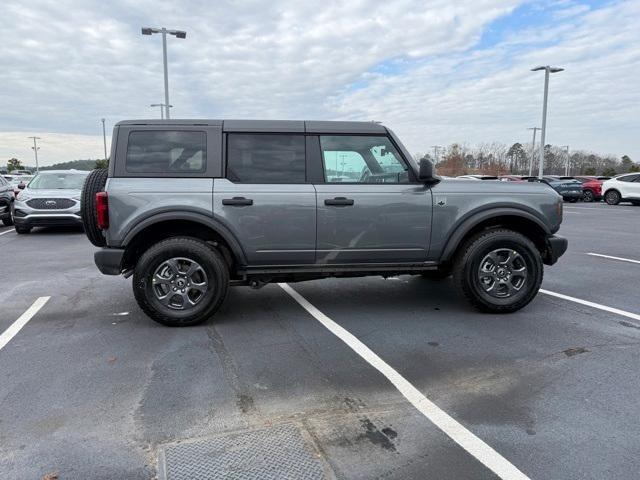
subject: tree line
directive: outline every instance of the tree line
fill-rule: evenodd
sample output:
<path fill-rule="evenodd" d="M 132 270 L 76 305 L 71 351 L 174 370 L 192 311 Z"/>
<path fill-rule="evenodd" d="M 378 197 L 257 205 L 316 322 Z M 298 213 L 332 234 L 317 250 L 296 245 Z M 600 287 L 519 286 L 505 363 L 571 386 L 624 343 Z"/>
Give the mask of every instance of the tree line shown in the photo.
<path fill-rule="evenodd" d="M 39 170 L 65 170 L 69 169 L 84 170 L 86 171 L 101 168 L 107 168 L 108 164 L 108 160 L 102 159 L 93 160 L 91 159 L 74 160 L 73 161 L 63 162 L 48 166 L 41 166 Z M 19 159 L 15 158 L 11 158 L 6 162 L 7 167 L 6 168 L 8 172 L 15 170 L 29 170 L 33 172 L 36 170 L 35 166 L 23 165 Z"/>
<path fill-rule="evenodd" d="M 455 176 L 469 174 L 504 175 L 508 174 L 521 175 L 529 175 L 532 155 L 531 146 L 515 143 L 509 147 L 503 143 L 493 142 L 471 146 L 456 143 L 438 151 L 437 159 L 432 153 L 423 154 L 418 152 L 413 158 L 419 159 L 425 157 L 433 161 L 439 174 L 449 176 Z M 569 175 L 603 175 L 610 176 L 629 172 L 640 171 L 640 163 L 635 163 L 627 154 L 619 158 L 608 155 L 602 155 L 592 152 L 582 150 L 568 151 L 561 147 L 553 145 L 545 145 L 544 175 L 565 175 L 567 160 L 569 164 Z M 539 148 L 533 154 L 532 174 L 537 176 L 539 159 Z"/>

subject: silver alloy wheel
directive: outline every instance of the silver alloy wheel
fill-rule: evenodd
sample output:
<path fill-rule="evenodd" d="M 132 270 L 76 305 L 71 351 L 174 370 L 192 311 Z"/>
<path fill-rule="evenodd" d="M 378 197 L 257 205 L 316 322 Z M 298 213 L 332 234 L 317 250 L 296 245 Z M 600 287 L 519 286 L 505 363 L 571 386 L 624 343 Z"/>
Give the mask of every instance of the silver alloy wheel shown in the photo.
<path fill-rule="evenodd" d="M 606 203 L 613 205 L 619 203 L 619 194 L 615 191 L 611 191 L 607 192 L 606 197 Z"/>
<path fill-rule="evenodd" d="M 178 310 L 186 310 L 195 307 L 203 298 L 209 287 L 207 276 L 201 265 L 191 259 L 180 257 L 176 257 L 165 261 L 157 268 L 152 277 L 152 288 L 157 299 L 163 306 Z"/>
<path fill-rule="evenodd" d="M 526 282 L 527 276 L 527 268 L 525 260 L 519 253 L 512 249 L 500 248 L 492 251 L 485 256 L 480 263 L 478 271 L 478 277 L 480 284 L 486 293 L 497 298 L 508 298 L 521 291 Z"/>

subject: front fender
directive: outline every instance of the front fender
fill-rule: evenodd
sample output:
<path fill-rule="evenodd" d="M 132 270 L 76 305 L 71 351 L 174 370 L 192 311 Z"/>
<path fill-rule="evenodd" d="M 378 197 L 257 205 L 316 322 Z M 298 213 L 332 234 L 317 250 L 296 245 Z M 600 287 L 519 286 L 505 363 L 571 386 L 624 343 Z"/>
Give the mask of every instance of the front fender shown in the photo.
<path fill-rule="evenodd" d="M 467 213 L 458 219 L 454 225 L 449 229 L 447 234 L 442 237 L 443 241 L 438 256 L 436 251 L 430 252 L 430 257 L 434 257 L 438 258 L 440 262 L 446 262 L 450 260 L 461 243 L 470 232 L 481 223 L 491 219 L 502 217 L 517 217 L 535 224 L 546 235 L 551 235 L 551 231 L 540 214 L 533 209 L 525 206 L 499 205 L 494 205 L 490 207 L 484 207 Z M 434 223 L 434 230 L 438 227 Z M 438 245 L 434 245 L 434 250 L 437 246 Z M 438 220 L 434 217 L 434 221 Z"/>

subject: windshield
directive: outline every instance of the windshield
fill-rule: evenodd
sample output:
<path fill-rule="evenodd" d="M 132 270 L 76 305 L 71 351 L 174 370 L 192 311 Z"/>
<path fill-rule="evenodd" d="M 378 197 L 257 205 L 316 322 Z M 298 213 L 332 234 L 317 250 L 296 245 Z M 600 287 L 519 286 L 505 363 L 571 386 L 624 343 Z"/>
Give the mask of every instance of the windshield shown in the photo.
<path fill-rule="evenodd" d="M 73 189 L 80 190 L 82 187 L 85 179 L 89 172 L 84 173 L 49 173 L 45 174 L 43 173 L 36 176 L 28 185 L 30 189 Z"/>
<path fill-rule="evenodd" d="M 13 185 L 17 185 L 21 183 L 28 183 L 33 177 L 34 176 L 29 176 L 23 175 L 21 176 L 14 176 L 10 179 L 10 183 Z"/>

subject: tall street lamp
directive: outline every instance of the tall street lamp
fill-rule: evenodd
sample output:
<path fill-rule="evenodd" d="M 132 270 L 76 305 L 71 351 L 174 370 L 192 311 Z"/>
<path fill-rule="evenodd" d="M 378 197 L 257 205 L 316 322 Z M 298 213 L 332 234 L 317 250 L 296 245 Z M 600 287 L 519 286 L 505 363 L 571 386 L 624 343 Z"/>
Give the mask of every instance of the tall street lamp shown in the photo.
<path fill-rule="evenodd" d="M 186 38 L 186 32 L 178 30 L 169 30 L 164 27 L 158 28 L 143 27 L 141 31 L 143 35 L 151 35 L 155 33 L 162 33 L 163 57 L 164 73 L 165 107 L 166 111 L 165 115 L 166 119 L 170 119 L 169 107 L 168 76 L 167 54 L 166 35 L 168 34 L 173 35 L 177 38 L 183 39 Z"/>
<path fill-rule="evenodd" d="M 533 130 L 533 136 L 531 150 L 531 156 L 529 168 L 529 176 L 532 176 L 533 166 L 535 154 L 535 146 L 536 132 L 541 129 L 539 128 L 541 127 L 530 127 L 532 128 L 528 128 L 528 130 Z"/>
<path fill-rule="evenodd" d="M 544 153 L 546 130 L 547 103 L 548 97 L 548 86 L 550 73 L 555 73 L 563 71 L 563 68 L 548 66 L 539 66 L 532 69 L 531 71 L 536 71 L 545 70 L 544 96 L 543 101 L 543 112 L 542 119 L 541 138 L 540 151 L 539 174 L 539 178 L 542 178 L 544 165 Z"/>
<path fill-rule="evenodd" d="M 38 157 L 37 151 L 38 153 L 39 148 L 37 145 L 37 140 L 42 139 L 39 137 L 35 136 L 31 136 L 27 138 L 29 138 L 33 139 L 33 147 L 31 147 L 34 151 L 36 166 L 36 172 L 37 174 L 39 170 Z"/>
<path fill-rule="evenodd" d="M 164 119 L 164 108 L 166 105 L 163 103 L 158 103 L 156 104 L 150 104 L 150 107 L 160 107 L 161 119 Z M 172 105 L 167 106 L 170 108 L 171 108 L 174 106 Z"/>
<path fill-rule="evenodd" d="M 560 147 L 564 150 L 566 158 L 565 167 L 565 176 L 569 176 L 570 174 L 570 166 L 569 149 L 569 145 L 565 145 Z"/>
<path fill-rule="evenodd" d="M 438 155 L 439 151 L 444 150 L 444 147 L 437 145 L 432 146 L 432 147 L 434 150 L 434 164 L 437 164 L 438 162 Z"/>
<path fill-rule="evenodd" d="M 106 118 L 101 118 L 103 132 L 103 136 L 104 154 L 104 158 L 106 161 L 107 157 L 106 136 L 105 119 Z"/>

